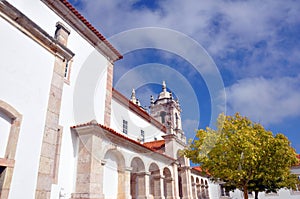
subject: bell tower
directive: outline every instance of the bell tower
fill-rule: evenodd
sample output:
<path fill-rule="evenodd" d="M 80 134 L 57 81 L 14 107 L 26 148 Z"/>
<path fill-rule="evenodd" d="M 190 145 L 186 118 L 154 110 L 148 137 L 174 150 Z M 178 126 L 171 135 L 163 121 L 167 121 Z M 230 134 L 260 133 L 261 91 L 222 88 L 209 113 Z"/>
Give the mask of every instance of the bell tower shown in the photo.
<path fill-rule="evenodd" d="M 186 143 L 186 138 L 182 129 L 181 114 L 181 110 L 180 105 L 178 99 L 175 100 L 172 95 L 172 92 L 167 91 L 167 87 L 165 81 L 163 81 L 162 86 L 162 90 L 155 101 L 154 100 L 153 96 L 151 96 L 150 115 L 160 122 L 166 126 L 167 130 L 167 134 L 171 134 L 174 135 L 180 140 L 185 143 Z"/>

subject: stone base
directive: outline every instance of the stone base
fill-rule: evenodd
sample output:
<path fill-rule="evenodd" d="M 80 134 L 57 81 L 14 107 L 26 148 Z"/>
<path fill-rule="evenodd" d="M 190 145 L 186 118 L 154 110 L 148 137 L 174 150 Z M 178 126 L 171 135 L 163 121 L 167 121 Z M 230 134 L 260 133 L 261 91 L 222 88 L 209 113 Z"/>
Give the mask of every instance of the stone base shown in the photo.
<path fill-rule="evenodd" d="M 104 194 L 100 194 L 86 193 L 85 193 L 73 193 L 71 197 L 71 199 L 102 199 L 106 198 L 104 196 Z"/>
<path fill-rule="evenodd" d="M 153 196 L 151 195 L 149 196 L 138 196 L 137 199 L 153 199 Z"/>
<path fill-rule="evenodd" d="M 163 196 L 154 196 L 153 199 L 165 199 L 165 197 Z"/>

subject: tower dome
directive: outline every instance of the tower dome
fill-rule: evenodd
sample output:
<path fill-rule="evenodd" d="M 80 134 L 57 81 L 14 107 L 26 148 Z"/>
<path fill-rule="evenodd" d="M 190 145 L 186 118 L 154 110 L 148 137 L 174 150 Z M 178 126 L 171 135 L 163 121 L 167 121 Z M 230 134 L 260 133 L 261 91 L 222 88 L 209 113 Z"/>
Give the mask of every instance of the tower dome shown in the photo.
<path fill-rule="evenodd" d="M 163 81 L 162 86 L 162 91 L 159 95 L 157 100 L 167 99 L 172 98 L 172 93 L 167 91 L 166 85 L 165 81 Z"/>

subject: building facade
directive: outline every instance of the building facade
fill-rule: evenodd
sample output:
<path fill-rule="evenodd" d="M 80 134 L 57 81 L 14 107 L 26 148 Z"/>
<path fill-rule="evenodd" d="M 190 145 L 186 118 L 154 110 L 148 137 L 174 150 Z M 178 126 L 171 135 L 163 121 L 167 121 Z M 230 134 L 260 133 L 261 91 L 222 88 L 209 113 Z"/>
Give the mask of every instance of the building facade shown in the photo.
<path fill-rule="evenodd" d="M 114 62 L 122 58 L 121 54 L 112 46 L 100 32 L 96 29 L 66 0 L 19 1 L 15 0 L 8 1 L 0 0 L 0 28 L 1 32 L 0 43 L 1 64 L 0 71 L 0 199 L 34 198 L 39 199 L 55 199 L 70 198 L 99 199 L 122 198 L 126 199 L 157 198 L 208 198 L 213 199 L 228 197 L 218 183 L 212 183 L 200 168 L 191 168 L 188 159 L 181 155 L 180 151 L 186 146 L 186 139 L 182 129 L 180 104 L 167 89 L 167 84 L 163 82 L 161 91 L 156 99 L 151 98 L 150 113 L 141 108 L 134 91 L 129 100 L 112 87 Z M 297 192 L 284 191 L 292 198 L 297 198 Z M 240 198 L 239 193 L 230 193 L 230 197 Z M 264 198 L 283 198 L 279 195 Z"/>

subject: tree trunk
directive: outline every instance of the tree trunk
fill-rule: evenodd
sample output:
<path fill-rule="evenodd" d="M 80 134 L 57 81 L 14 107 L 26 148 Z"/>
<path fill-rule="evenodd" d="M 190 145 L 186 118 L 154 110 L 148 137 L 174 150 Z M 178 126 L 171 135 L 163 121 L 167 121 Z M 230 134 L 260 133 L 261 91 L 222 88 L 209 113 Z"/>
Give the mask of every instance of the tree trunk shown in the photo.
<path fill-rule="evenodd" d="M 255 192 L 255 199 L 258 199 L 258 193 L 260 192 L 256 191 Z"/>
<path fill-rule="evenodd" d="M 243 189 L 244 195 L 244 199 L 248 199 L 248 191 L 247 186 L 244 186 Z"/>

